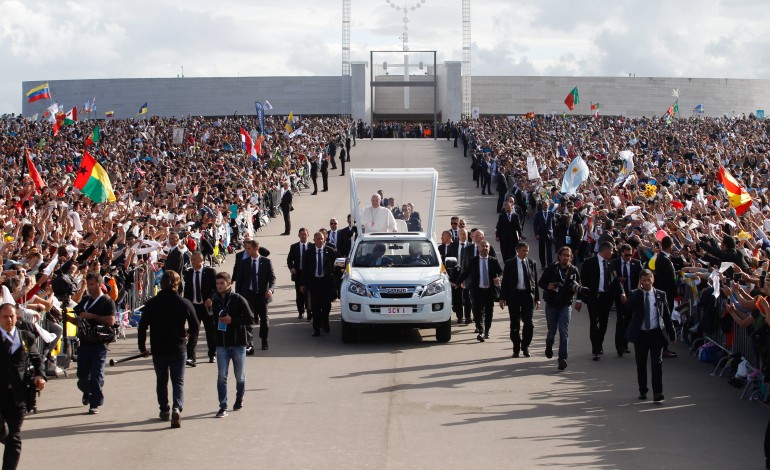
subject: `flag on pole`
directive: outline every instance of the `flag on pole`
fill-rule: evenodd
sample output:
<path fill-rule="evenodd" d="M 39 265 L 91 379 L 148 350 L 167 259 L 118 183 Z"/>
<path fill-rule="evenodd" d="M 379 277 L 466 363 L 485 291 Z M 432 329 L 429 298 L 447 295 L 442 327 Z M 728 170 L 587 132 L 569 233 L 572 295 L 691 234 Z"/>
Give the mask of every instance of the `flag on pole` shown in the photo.
<path fill-rule="evenodd" d="M 255 106 L 258 119 L 260 127 L 260 133 L 264 135 L 265 127 L 265 123 L 264 106 L 259 102 L 255 102 Z"/>
<path fill-rule="evenodd" d="M 718 177 L 720 181 L 723 185 L 728 195 L 730 206 L 734 208 L 739 216 L 740 215 L 746 212 L 752 204 L 752 200 L 750 196 L 743 185 L 734 178 L 724 167 L 720 165 Z"/>
<path fill-rule="evenodd" d="M 91 108 L 90 101 L 88 100 L 86 100 L 82 109 L 83 112 L 88 113 L 90 112 Z"/>
<path fill-rule="evenodd" d="M 140 115 L 147 114 L 148 110 L 148 106 L 146 102 L 140 107 L 139 113 L 138 111 L 137 115 Z"/>
<path fill-rule="evenodd" d="M 598 118 L 599 111 L 600 105 L 599 103 L 591 103 L 591 107 L 590 108 L 593 113 L 594 118 Z"/>
<path fill-rule="evenodd" d="M 679 113 L 679 111 L 678 98 L 675 102 L 675 104 L 673 106 L 673 113 Z"/>
<path fill-rule="evenodd" d="M 579 103 L 579 98 L 578 87 L 576 86 L 569 93 L 564 101 L 565 104 L 570 111 L 574 110 L 574 106 Z"/>
<path fill-rule="evenodd" d="M 26 94 L 29 103 L 31 103 L 43 99 L 51 99 L 49 85 L 47 82 L 43 84 L 28 91 Z"/>
<path fill-rule="evenodd" d="M 41 192 L 42 188 L 46 186 L 45 183 L 33 163 L 29 152 L 27 152 L 26 160 L 27 160 L 28 171 L 29 175 L 34 183 L 36 189 L 38 193 Z"/>
<path fill-rule="evenodd" d="M 293 110 L 289 115 L 287 119 L 287 123 L 285 126 L 286 131 L 290 133 L 293 132 L 293 120 L 294 118 L 293 114 Z"/>
<path fill-rule="evenodd" d="M 74 186 L 93 201 L 98 203 L 107 202 L 113 202 L 116 200 L 108 174 L 95 158 L 86 151 L 80 166 L 77 172 L 77 176 L 74 182 Z"/>
<path fill-rule="evenodd" d="M 77 114 L 77 108 L 75 107 L 74 106 L 71 110 L 66 113 L 62 119 L 62 125 L 64 126 L 73 124 L 78 121 Z"/>
<path fill-rule="evenodd" d="M 566 170 L 562 181 L 561 192 L 570 195 L 575 195 L 580 184 L 588 179 L 590 173 L 587 164 L 580 156 L 576 156 L 572 161 Z"/>
<path fill-rule="evenodd" d="M 253 141 L 248 132 L 244 128 L 240 128 L 240 133 L 243 147 L 246 151 L 246 153 L 252 156 L 256 156 L 256 149 L 254 148 Z"/>
<path fill-rule="evenodd" d="M 99 142 L 100 137 L 100 133 L 99 128 L 97 125 L 93 130 L 91 135 L 87 138 L 85 145 L 88 146 Z"/>
<path fill-rule="evenodd" d="M 107 111 L 106 113 L 105 111 L 105 116 L 108 118 L 113 118 L 115 113 L 114 111 Z"/>
<path fill-rule="evenodd" d="M 265 110 L 269 110 L 273 109 L 273 107 L 268 100 L 265 100 L 264 103 L 264 108 Z"/>
<path fill-rule="evenodd" d="M 95 112 L 96 110 L 95 99 L 96 101 L 95 97 L 93 97 L 90 104 L 89 112 Z"/>
<path fill-rule="evenodd" d="M 702 114 L 705 112 L 704 105 L 702 104 L 697 104 L 693 111 L 696 113 L 701 114 Z"/>

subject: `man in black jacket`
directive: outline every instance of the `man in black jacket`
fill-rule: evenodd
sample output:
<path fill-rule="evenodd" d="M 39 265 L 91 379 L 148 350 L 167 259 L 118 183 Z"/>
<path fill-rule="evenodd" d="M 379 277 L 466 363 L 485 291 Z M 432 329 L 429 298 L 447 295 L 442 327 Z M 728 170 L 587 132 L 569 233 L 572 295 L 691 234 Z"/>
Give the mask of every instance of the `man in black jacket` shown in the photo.
<path fill-rule="evenodd" d="M 535 237 L 538 240 L 540 265 L 542 269 L 553 262 L 553 240 L 554 236 L 553 227 L 553 220 L 554 222 L 553 212 L 548 211 L 548 202 L 543 200 L 540 204 L 540 209 L 535 215 L 533 220 Z"/>
<path fill-rule="evenodd" d="M 330 332 L 329 315 L 331 307 L 331 301 L 335 291 L 332 277 L 336 255 L 334 251 L 324 244 L 324 235 L 317 231 L 314 235 L 314 244 L 303 260 L 302 279 L 301 291 L 309 295 L 313 318 L 313 337 L 319 337 L 321 328 L 328 333 Z"/>
<path fill-rule="evenodd" d="M 249 256 L 241 261 L 241 265 L 238 271 L 239 277 L 236 282 L 236 292 L 242 296 L 248 301 L 250 309 L 259 317 L 259 334 L 262 345 L 262 350 L 268 350 L 269 319 L 267 309 L 267 303 L 272 296 L 276 278 L 271 262 L 268 258 L 260 255 L 258 242 L 254 239 L 243 242 Z"/>
<path fill-rule="evenodd" d="M 178 273 L 183 273 L 185 268 L 189 263 L 189 254 L 185 248 L 179 244 L 180 237 L 176 231 L 172 231 L 169 235 L 168 240 L 168 245 L 169 249 L 164 262 L 164 270 L 172 270 Z"/>
<path fill-rule="evenodd" d="M 328 185 L 329 163 L 329 159 L 326 157 L 322 157 L 322 161 L 320 163 L 320 167 L 322 179 L 322 185 L 323 187 L 322 192 L 328 192 Z M 333 156 L 332 159 L 333 162 Z"/>
<path fill-rule="evenodd" d="M 293 209 L 292 203 L 293 197 L 288 181 L 284 181 L 283 186 L 281 198 L 279 206 L 281 209 L 284 221 L 285 229 L 282 235 L 289 235 L 291 230 L 291 218 L 290 213 Z"/>
<path fill-rule="evenodd" d="M 215 278 L 216 272 L 212 267 L 203 267 L 203 254 L 196 250 L 191 257 L 192 267 L 186 270 L 183 275 L 184 285 L 183 293 L 185 299 L 189 300 L 194 307 L 197 320 L 203 324 L 206 337 L 207 351 L 209 362 L 213 364 L 216 351 L 214 339 L 215 325 L 210 311 L 211 305 L 211 299 L 215 291 Z M 195 366 L 197 359 L 195 350 L 197 346 L 199 329 L 196 329 L 196 333 L 190 332 L 187 341 L 187 365 Z"/>
<path fill-rule="evenodd" d="M 654 287 L 664 292 L 669 306 L 673 306 L 677 291 L 676 271 L 671 256 L 673 248 L 673 240 L 670 236 L 666 236 L 661 241 L 661 250 L 658 254 L 655 260 L 654 273 Z M 678 356 L 675 351 L 670 351 L 665 344 L 663 352 L 663 358 L 675 358 Z M 732 269 L 727 270 L 732 272 Z"/>
<path fill-rule="evenodd" d="M 513 206 L 508 201 L 504 205 L 504 212 L 500 214 L 496 226 L 495 233 L 496 239 L 500 244 L 500 249 L 503 262 L 507 261 L 515 256 L 515 250 L 521 235 L 521 225 L 519 217 L 513 210 Z"/>
<path fill-rule="evenodd" d="M 525 357 L 530 357 L 529 348 L 533 335 L 533 312 L 535 308 L 539 308 L 540 300 L 537 284 L 537 270 L 535 262 L 527 257 L 529 250 L 528 244 L 524 242 L 519 242 L 516 248 L 516 256 L 505 263 L 501 290 L 500 308 L 505 308 L 507 303 L 510 320 L 510 337 L 513 344 L 513 357 L 518 359 L 520 350 Z M 523 332 L 520 336 L 520 326 L 523 321 Z"/>
<path fill-rule="evenodd" d="M 212 301 L 212 308 L 217 319 L 217 331 L 216 336 L 218 373 L 217 384 L 219 407 L 216 418 L 224 418 L 228 413 L 227 378 L 230 360 L 232 361 L 234 376 L 236 383 L 236 399 L 232 410 L 240 410 L 243 406 L 245 390 L 245 363 L 248 329 L 254 322 L 254 316 L 245 298 L 236 293 L 232 292 L 230 275 L 224 271 L 216 274 L 216 292 Z"/>
<path fill-rule="evenodd" d="M 575 291 L 580 282 L 580 275 L 577 268 L 572 264 L 573 254 L 571 248 L 564 246 L 557 251 L 557 262 L 546 267 L 541 275 L 538 285 L 543 291 L 543 298 L 546 304 L 545 311 L 548 331 L 546 337 L 546 343 L 545 356 L 550 359 L 553 355 L 553 346 L 557 329 L 559 333 L 558 370 L 563 370 L 567 367 L 568 351 L 569 324 L 571 315 L 570 309 L 575 298 Z"/>
<path fill-rule="evenodd" d="M 623 287 L 625 292 L 630 293 L 639 286 L 639 277 L 642 270 L 641 263 L 632 257 L 633 253 L 633 249 L 629 244 L 624 244 L 619 247 L 620 258 L 613 259 L 611 265 Z M 624 304 L 618 298 L 615 303 L 617 318 L 615 336 L 615 345 L 618 356 L 621 357 L 626 353 L 630 353 L 626 336 L 626 331 L 631 314 L 628 303 Z"/>
<path fill-rule="evenodd" d="M 672 322 L 669 308 L 664 292 L 653 288 L 654 274 L 646 269 L 641 272 L 640 279 L 641 287 L 633 292 L 628 302 L 633 313 L 627 331 L 627 337 L 629 341 L 634 343 L 639 391 L 639 400 L 647 400 L 647 358 L 649 354 L 651 362 L 653 400 L 660 403 L 664 398 L 662 387 L 662 352 L 665 345 L 675 342 L 675 333 Z"/>
<path fill-rule="evenodd" d="M 291 280 L 295 285 L 295 300 L 298 313 L 298 318 L 302 318 L 305 312 L 306 306 L 309 306 L 307 294 L 301 290 L 302 267 L 305 255 L 310 248 L 308 241 L 308 230 L 304 227 L 299 229 L 298 236 L 300 241 L 291 245 L 289 251 L 287 258 L 287 265 L 290 271 L 291 276 Z M 308 321 L 312 318 L 308 307 Z"/>
<path fill-rule="evenodd" d="M 349 255 L 356 232 L 356 227 L 351 222 L 351 216 L 349 213 L 347 216 L 347 225 L 338 232 L 337 252 L 339 256 L 346 257 Z"/>
<path fill-rule="evenodd" d="M 494 301 L 497 300 L 500 283 L 500 277 L 503 272 L 498 260 L 490 255 L 490 246 L 488 241 L 483 240 L 478 244 L 479 254 L 468 263 L 468 269 L 464 271 L 459 281 L 465 288 L 470 289 L 477 334 L 477 341 L 482 342 L 489 338 L 489 334 L 492 324 Z"/>
<path fill-rule="evenodd" d="M 310 195 L 316 195 L 318 191 L 317 179 L 318 177 L 318 169 L 319 165 L 318 161 L 318 157 L 314 156 L 310 158 L 310 174 L 313 186 L 313 191 Z"/>
<path fill-rule="evenodd" d="M 25 376 L 28 365 L 32 366 L 34 370 L 34 385 L 37 391 L 43 390 L 45 383 L 42 367 L 43 363 L 35 345 L 35 334 L 17 327 L 17 307 L 7 288 L 3 286 L 3 299 L 0 308 L 0 337 L 3 341 L 0 345 L 0 426 L 7 427 L 3 441 L 5 446 L 2 468 L 14 469 L 18 466 L 22 444 L 20 433 L 26 408 L 28 393 L 25 382 Z"/>
<path fill-rule="evenodd" d="M 151 354 L 156 375 L 156 392 L 160 411 L 159 418 L 164 421 L 171 419 L 171 428 L 180 428 L 184 399 L 184 371 L 186 359 L 186 338 L 185 323 L 191 337 L 197 337 L 199 323 L 192 303 L 179 295 L 177 291 L 181 278 L 175 271 L 165 271 L 160 281 L 161 291 L 144 305 L 138 329 L 138 350 L 147 357 Z M 172 383 L 173 407 L 171 413 L 169 408 L 168 387 L 169 375 Z M 146 330 L 150 328 L 151 351 L 146 349 Z"/>

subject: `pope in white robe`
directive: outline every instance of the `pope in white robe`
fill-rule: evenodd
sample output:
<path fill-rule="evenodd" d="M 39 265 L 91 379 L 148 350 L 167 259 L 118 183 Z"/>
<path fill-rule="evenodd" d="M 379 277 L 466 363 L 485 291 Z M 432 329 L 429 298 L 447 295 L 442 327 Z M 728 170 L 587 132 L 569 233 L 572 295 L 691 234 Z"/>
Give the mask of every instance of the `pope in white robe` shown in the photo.
<path fill-rule="evenodd" d="M 365 233 L 382 232 L 397 232 L 397 227 L 396 222 L 392 213 L 390 210 L 380 205 L 381 198 L 379 194 L 374 194 L 371 198 L 371 206 L 361 209 L 360 218 L 361 225 Z"/>

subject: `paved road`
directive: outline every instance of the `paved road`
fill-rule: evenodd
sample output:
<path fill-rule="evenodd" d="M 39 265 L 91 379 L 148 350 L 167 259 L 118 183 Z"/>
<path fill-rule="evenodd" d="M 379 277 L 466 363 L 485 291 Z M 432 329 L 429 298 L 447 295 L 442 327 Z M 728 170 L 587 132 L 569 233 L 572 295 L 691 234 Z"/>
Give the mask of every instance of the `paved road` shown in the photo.
<path fill-rule="evenodd" d="M 512 360 L 507 317 L 498 307 L 490 341 L 477 343 L 471 326 L 453 326 L 453 339 L 449 344 L 436 345 L 433 331 L 367 332 L 356 345 L 343 345 L 339 339 L 337 305 L 332 312 L 332 335 L 312 339 L 309 324 L 296 318 L 292 289 L 284 260 L 294 237 L 281 237 L 282 223 L 279 218 L 259 233 L 261 243 L 270 248 L 278 279 L 277 295 L 271 307 L 270 350 L 247 359 L 247 392 L 244 410 L 216 420 L 216 365 L 202 364 L 186 373 L 186 398 L 182 430 L 172 430 L 158 420 L 151 361 L 139 360 L 107 370 L 106 402 L 99 415 L 87 416 L 73 378 L 51 381 L 40 403 L 40 412 L 24 422 L 23 468 L 256 468 L 305 469 L 344 468 L 492 468 L 521 469 L 555 467 L 638 469 L 655 468 L 762 468 L 762 438 L 768 415 L 763 406 L 738 400 L 738 392 L 720 379 L 709 376 L 710 368 L 688 357 L 683 347 L 676 346 L 681 358 L 664 361 L 665 405 L 638 402 L 633 358 L 606 356 L 598 363 L 591 360 L 586 313 L 573 315 L 569 368 L 561 374 L 543 354 L 545 322 L 542 311 L 536 312 L 533 358 Z M 469 161 L 447 141 L 403 140 L 399 141 L 360 141 L 352 151 L 353 167 L 435 167 L 440 173 L 439 228 L 448 228 L 450 215 L 458 214 L 492 234 L 495 220 L 494 197 L 482 197 L 470 178 Z M 325 226 L 332 215 L 343 220 L 349 209 L 347 179 L 332 174 L 330 192 L 312 196 L 307 192 L 295 200 L 294 231 L 301 225 L 314 229 Z M 135 334 L 113 346 L 111 358 L 135 353 Z"/>

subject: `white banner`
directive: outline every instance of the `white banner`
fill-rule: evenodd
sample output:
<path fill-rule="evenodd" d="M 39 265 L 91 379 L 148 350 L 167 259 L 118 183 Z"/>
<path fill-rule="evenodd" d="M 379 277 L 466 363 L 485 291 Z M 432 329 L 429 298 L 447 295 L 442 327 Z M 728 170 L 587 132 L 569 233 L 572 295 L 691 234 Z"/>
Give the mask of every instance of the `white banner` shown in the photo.
<path fill-rule="evenodd" d="M 528 179 L 533 180 L 540 179 L 540 176 L 536 160 L 534 156 L 527 156 L 527 163 Z"/>

